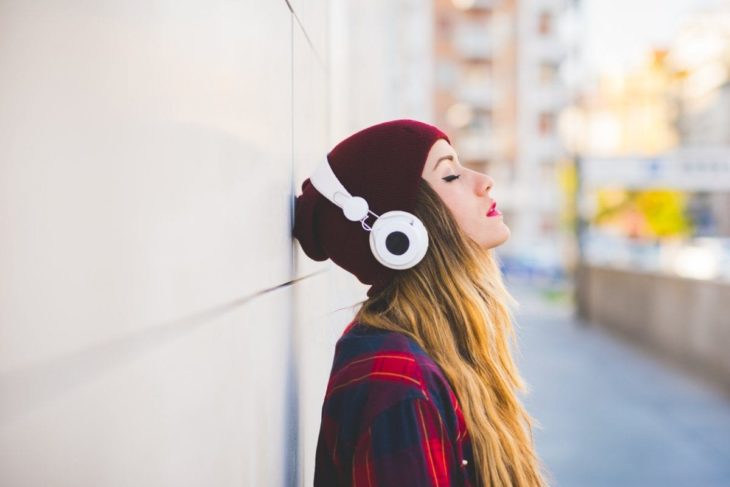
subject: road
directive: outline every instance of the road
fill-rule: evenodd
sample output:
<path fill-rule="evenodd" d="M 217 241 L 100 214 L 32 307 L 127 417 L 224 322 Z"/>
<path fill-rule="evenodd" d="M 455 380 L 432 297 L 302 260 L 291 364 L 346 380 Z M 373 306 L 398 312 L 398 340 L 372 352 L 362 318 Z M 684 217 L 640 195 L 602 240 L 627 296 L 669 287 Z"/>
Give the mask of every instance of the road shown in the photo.
<path fill-rule="evenodd" d="M 542 427 L 534 431 L 538 453 L 552 476 L 551 485 L 563 487 L 655 487 L 730 487 L 730 397 L 711 386 L 619 339 L 595 325 L 582 325 L 573 318 L 568 306 L 550 303 L 528 287 L 508 286 L 522 305 L 516 313 L 519 347 L 516 358 L 523 376 L 531 391 L 523 397 L 526 407 Z"/>

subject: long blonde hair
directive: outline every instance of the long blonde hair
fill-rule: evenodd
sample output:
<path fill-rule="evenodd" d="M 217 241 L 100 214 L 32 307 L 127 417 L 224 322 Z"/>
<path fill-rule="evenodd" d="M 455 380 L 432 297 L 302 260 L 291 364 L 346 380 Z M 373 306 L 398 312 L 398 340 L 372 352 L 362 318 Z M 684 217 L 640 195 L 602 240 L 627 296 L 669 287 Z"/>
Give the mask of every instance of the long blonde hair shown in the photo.
<path fill-rule="evenodd" d="M 451 384 L 462 408 L 471 440 L 480 484 L 486 487 L 507 486 L 547 486 L 533 447 L 532 431 L 533 421 L 516 397 L 516 390 L 526 390 L 512 357 L 509 340 L 516 344 L 509 306 L 517 304 L 503 285 L 500 269 L 490 250 L 484 249 L 461 231 L 449 210 L 426 181 L 421 180 L 415 213 L 422 220 L 429 233 L 429 250 L 423 260 L 413 268 L 398 272 L 392 282 L 382 292 L 365 301 L 356 314 L 356 319 L 373 327 L 404 333 L 416 341 L 438 364 Z"/>

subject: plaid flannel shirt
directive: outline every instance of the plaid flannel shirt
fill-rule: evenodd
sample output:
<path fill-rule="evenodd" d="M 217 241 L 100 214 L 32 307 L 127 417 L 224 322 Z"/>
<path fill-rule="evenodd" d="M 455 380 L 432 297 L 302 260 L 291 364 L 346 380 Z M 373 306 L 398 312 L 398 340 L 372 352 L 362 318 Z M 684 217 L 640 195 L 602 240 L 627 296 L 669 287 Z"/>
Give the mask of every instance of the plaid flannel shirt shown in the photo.
<path fill-rule="evenodd" d="M 437 364 L 410 338 L 400 333 L 381 330 L 353 321 L 337 342 L 332 369 L 322 409 L 322 418 L 316 454 L 314 487 L 456 487 L 472 487 L 476 484 L 471 445 L 463 415 L 454 392 Z"/>

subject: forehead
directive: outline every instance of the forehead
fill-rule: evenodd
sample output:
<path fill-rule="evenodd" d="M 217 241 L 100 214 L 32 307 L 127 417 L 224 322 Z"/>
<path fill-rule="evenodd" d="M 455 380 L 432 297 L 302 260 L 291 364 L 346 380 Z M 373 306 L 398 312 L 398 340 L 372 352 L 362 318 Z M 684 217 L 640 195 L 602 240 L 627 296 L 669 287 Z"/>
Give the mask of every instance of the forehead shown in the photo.
<path fill-rule="evenodd" d="M 442 157 L 448 155 L 455 155 L 455 151 L 449 143 L 444 139 L 439 139 L 434 143 L 429 152 L 427 159 L 426 165 L 435 166 L 441 156 Z"/>

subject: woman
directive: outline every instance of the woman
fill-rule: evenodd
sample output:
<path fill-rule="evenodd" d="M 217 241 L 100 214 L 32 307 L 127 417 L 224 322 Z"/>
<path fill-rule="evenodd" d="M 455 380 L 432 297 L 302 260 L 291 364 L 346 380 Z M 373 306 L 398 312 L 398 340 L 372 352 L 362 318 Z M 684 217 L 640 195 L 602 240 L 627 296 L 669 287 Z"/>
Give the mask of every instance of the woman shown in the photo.
<path fill-rule="evenodd" d="M 533 446 L 530 418 L 515 394 L 524 387 L 510 353 L 509 340 L 514 338 L 508 306 L 514 302 L 502 283 L 500 272 L 490 250 L 507 240 L 510 233 L 489 193 L 494 183 L 490 176 L 462 167 L 447 135 L 436 127 L 412 120 L 394 120 L 367 128 L 340 142 L 327 156 L 327 162 L 349 196 L 363 197 L 369 208 L 357 221 L 343 215 L 344 200 L 331 199 L 316 175 L 304 182 L 296 204 L 294 235 L 308 256 L 319 261 L 329 258 L 370 286 L 367 298 L 338 342 L 324 402 L 315 465 L 315 486 L 546 486 Z M 386 265 L 370 242 L 378 218 L 391 211 L 409 212 L 424 225 L 428 240 L 425 254 L 401 269 Z"/>

